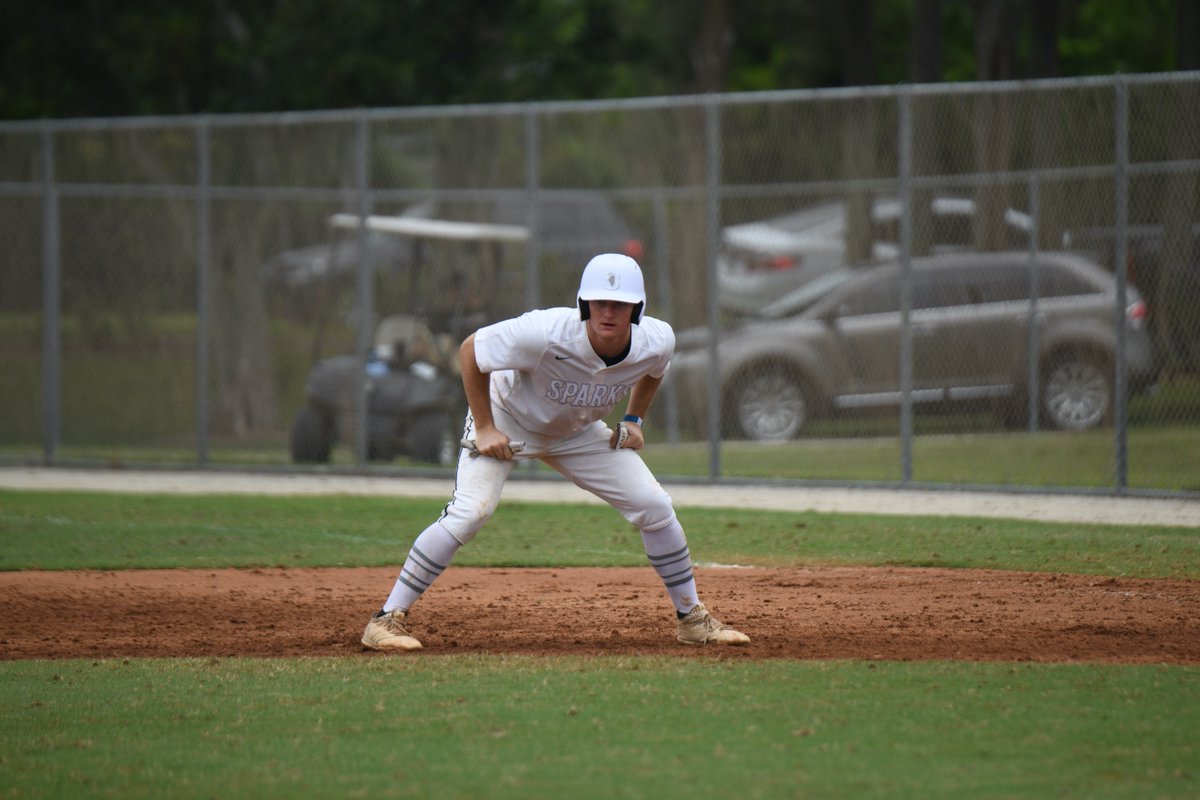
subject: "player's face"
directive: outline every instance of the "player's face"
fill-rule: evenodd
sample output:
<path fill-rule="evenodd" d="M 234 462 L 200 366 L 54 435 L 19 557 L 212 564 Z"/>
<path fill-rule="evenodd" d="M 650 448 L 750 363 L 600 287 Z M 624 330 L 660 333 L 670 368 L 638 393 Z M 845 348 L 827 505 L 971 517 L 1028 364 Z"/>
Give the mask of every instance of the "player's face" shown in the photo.
<path fill-rule="evenodd" d="M 589 317 L 586 323 L 590 343 L 599 356 L 614 356 L 623 351 L 629 340 L 634 304 L 607 300 L 589 300 Z"/>

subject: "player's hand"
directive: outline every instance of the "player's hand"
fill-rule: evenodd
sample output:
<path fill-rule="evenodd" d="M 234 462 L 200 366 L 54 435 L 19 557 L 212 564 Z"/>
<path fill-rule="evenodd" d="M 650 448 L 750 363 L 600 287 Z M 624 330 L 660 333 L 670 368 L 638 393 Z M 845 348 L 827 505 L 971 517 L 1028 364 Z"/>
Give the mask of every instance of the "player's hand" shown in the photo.
<path fill-rule="evenodd" d="M 495 427 L 483 429 L 477 429 L 475 433 L 475 445 L 480 455 L 503 460 L 512 460 L 514 456 L 514 450 L 510 445 L 510 438 Z"/>
<path fill-rule="evenodd" d="M 642 428 L 637 423 L 621 421 L 617 426 L 610 438 L 609 446 L 613 449 L 628 449 L 639 450 L 644 448 L 645 443 Z"/>

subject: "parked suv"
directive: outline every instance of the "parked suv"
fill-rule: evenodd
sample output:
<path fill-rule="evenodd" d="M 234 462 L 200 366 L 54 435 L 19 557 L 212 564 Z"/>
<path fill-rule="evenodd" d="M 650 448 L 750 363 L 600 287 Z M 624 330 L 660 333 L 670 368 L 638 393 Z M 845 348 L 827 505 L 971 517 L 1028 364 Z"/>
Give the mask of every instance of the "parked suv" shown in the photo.
<path fill-rule="evenodd" d="M 1030 372 L 1028 354 L 1032 342 L 1040 400 L 1039 420 L 1043 426 L 1077 430 L 1095 427 L 1111 419 L 1114 376 L 1116 283 L 1112 275 L 1083 257 L 1065 253 L 1040 253 L 1032 269 L 1028 251 L 944 254 L 912 260 L 912 401 L 917 407 L 960 408 L 967 403 L 985 403 L 1014 421 L 1024 419 Z M 797 436 L 812 419 L 842 411 L 900 406 L 901 265 L 893 264 L 843 271 L 829 277 L 827 294 L 792 314 L 782 303 L 763 308 L 773 319 L 757 319 L 719 337 L 717 369 L 709 361 L 706 329 L 681 332 L 670 376 L 692 419 L 706 419 L 707 381 L 718 380 L 724 435 L 753 440 L 785 440 Z M 1124 321 L 1126 329 L 1125 361 L 1130 389 L 1136 392 L 1148 386 L 1154 373 L 1154 350 L 1144 326 L 1146 307 L 1137 291 L 1129 286 Z"/>
<path fill-rule="evenodd" d="M 832 271 L 846 266 L 846 203 L 837 200 L 765 220 L 732 225 L 723 229 L 717 263 L 720 305 L 725 308 L 745 313 L 754 313 L 766 302 L 802 287 Z M 930 199 L 931 254 L 972 250 L 977 204 L 968 197 L 940 196 Z M 876 198 L 870 208 L 872 247 L 870 262 L 882 263 L 899 258 L 902 205 L 896 198 Z M 1015 250 L 1027 248 L 1033 221 L 1023 212 L 1008 208 L 1004 215 L 1005 246 Z"/>

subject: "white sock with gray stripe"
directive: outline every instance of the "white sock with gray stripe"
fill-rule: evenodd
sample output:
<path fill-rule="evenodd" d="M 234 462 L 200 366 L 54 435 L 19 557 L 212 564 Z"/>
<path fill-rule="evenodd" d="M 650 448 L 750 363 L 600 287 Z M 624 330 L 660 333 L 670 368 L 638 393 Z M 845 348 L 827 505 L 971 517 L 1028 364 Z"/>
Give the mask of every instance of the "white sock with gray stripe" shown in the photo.
<path fill-rule="evenodd" d="M 398 608 L 408 609 L 448 566 L 461 545 L 440 523 L 436 522 L 425 529 L 414 542 L 389 597 L 383 607 L 385 613 Z"/>
<path fill-rule="evenodd" d="M 676 519 L 666 526 L 652 531 L 642 530 L 642 539 L 648 559 L 663 582 L 673 604 L 678 612 L 686 613 L 698 604 L 697 591 L 693 575 L 691 558 L 683 528 Z"/>

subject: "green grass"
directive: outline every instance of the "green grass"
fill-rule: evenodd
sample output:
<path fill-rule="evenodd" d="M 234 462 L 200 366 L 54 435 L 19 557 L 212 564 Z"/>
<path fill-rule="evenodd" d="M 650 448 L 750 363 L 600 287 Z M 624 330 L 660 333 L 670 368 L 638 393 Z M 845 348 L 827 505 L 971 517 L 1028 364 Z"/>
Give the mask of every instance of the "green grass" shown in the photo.
<path fill-rule="evenodd" d="M 287 566 L 396 565 L 418 533 L 439 514 L 445 500 L 342 496 L 318 497 L 186 496 L 0 490 L 0 570 Z M 966 567 L 1124 576 L 1200 578 L 1200 532 L 1187 528 L 1092 525 L 964 518 L 826 514 L 695 508 L 680 510 L 694 558 L 702 562 L 772 565 L 892 565 Z M 607 506 L 504 502 L 484 532 L 458 554 L 455 564 L 486 566 L 637 566 L 645 563 L 639 534 Z"/>
<path fill-rule="evenodd" d="M 1043 432 L 1035 434 L 1006 432 L 919 435 L 913 441 L 913 480 L 924 483 L 1105 488 L 1115 486 L 1114 431 L 1107 429 L 1077 433 Z M 721 473 L 728 477 L 859 482 L 898 482 L 903 479 L 899 437 L 804 439 L 783 443 L 725 442 L 721 448 Z M 1131 429 L 1128 434 L 1128 481 L 1131 488 L 1200 492 L 1200 425 Z M 709 447 L 702 442 L 673 445 L 652 442 L 642 455 L 657 475 L 707 476 L 709 472 Z"/>
<path fill-rule="evenodd" d="M 913 448 L 913 480 L 918 483 L 995 486 L 1105 489 L 1115 487 L 1114 431 L 1075 432 L 945 434 L 917 436 Z M 899 438 L 804 439 L 785 443 L 724 442 L 721 451 L 721 469 L 723 477 L 776 480 L 899 483 L 903 479 Z M 1135 489 L 1200 492 L 1200 425 L 1131 429 L 1128 438 L 1128 486 Z M 151 447 L 122 444 L 85 446 L 66 444 L 57 451 L 57 457 L 120 464 L 156 463 L 189 464 L 196 463 L 195 439 L 182 432 Z M 694 442 L 673 445 L 653 439 L 642 456 L 661 479 L 707 477 L 709 473 L 709 444 Z M 210 443 L 209 462 L 213 464 L 271 466 L 288 464 L 286 436 L 282 433 L 255 441 L 227 443 L 215 437 Z M 41 457 L 41 444 L 29 441 L 23 448 L 12 444 L 0 446 L 0 455 L 29 458 Z M 391 464 L 373 463 L 376 472 L 430 467 L 426 464 L 400 458 Z M 340 444 L 333 450 L 333 466 L 350 467 L 355 463 L 350 447 Z"/>
<path fill-rule="evenodd" d="M 444 797 L 449 798 L 778 797 L 1183 798 L 1197 793 L 1200 716 L 1200 670 L 1150 665 L 1115 669 L 1088 665 L 723 662 L 685 659 L 481 657 L 31 662 L 3 664 L 0 782 L 8 796 L 137 797 Z"/>
<path fill-rule="evenodd" d="M 691 650 L 677 658 L 546 658 L 499 656 L 443 656 L 268 659 L 0 661 L 0 795 L 8 797 L 397 797 L 494 798 L 791 797 L 1188 798 L 1200 795 L 1200 666 L 849 661 L 818 662 L 696 658 Z M 439 511 L 443 500 L 348 497 L 178 496 L 0 491 L 0 568 L 66 569 L 175 566 L 397 564 L 415 533 Z M 1021 522 L 681 508 L 694 556 L 703 561 L 775 564 L 930 564 L 1200 579 L 1200 532 L 1185 528 L 1089 526 Z M 508 503 L 455 561 L 455 565 L 644 565 L 638 535 L 605 507 Z M 64 630 L 87 636 L 86 610 L 63 609 Z"/>
<path fill-rule="evenodd" d="M 1116 485 L 1113 430 L 1081 432 L 927 434 L 915 437 L 913 448 L 913 481 L 932 484 L 1105 489 Z M 903 479 L 900 440 L 894 437 L 804 439 L 783 443 L 724 442 L 721 451 L 721 472 L 724 477 L 777 480 L 898 483 Z M 1133 428 L 1128 433 L 1128 486 L 1134 489 L 1200 492 L 1200 425 Z M 57 457 L 120 464 L 156 463 L 189 464 L 197 462 L 194 435 L 181 428 L 178 433 L 163 437 L 152 447 L 131 442 L 87 446 L 66 442 L 56 452 Z M 703 441 L 671 445 L 660 440 L 661 432 L 654 432 L 643 457 L 659 477 L 706 478 L 709 473 L 709 445 Z M 286 434 L 280 433 L 253 441 L 231 442 L 215 437 L 209 443 L 209 464 L 270 466 L 288 464 Z M 0 455 L 26 459 L 41 457 L 40 442 L 0 444 Z M 370 466 L 380 472 L 430 466 L 400 458 L 391 464 L 375 463 Z M 354 466 L 353 454 L 347 445 L 334 448 L 333 466 Z M 120 429 L 115 421 L 108 433 L 119 439 Z"/>
<path fill-rule="evenodd" d="M 110 459 L 114 450 L 133 447 L 146 460 L 165 460 L 158 450 L 192 446 L 184 460 L 195 461 L 194 435 L 196 428 L 196 350 L 194 317 L 184 314 L 149 314 L 134 318 L 117 313 L 86 318 L 65 314 L 61 326 L 61 433 L 65 448 L 102 449 Z M 4 385 L 0 386 L 0 451 L 16 455 L 29 446 L 40 452 L 42 359 L 38 316 L 0 313 L 0 349 L 6 369 Z M 264 377 L 272 381 L 280 421 L 277 439 L 285 445 L 272 448 L 275 464 L 286 460 L 286 432 L 292 416 L 304 400 L 304 382 L 312 362 L 310 329 L 282 319 L 269 319 L 272 374 Z M 340 352 L 344 334 L 330 333 L 328 347 Z M 210 387 L 210 404 L 217 401 L 217 386 Z M 217 364 L 209 370 L 214 381 Z"/>

